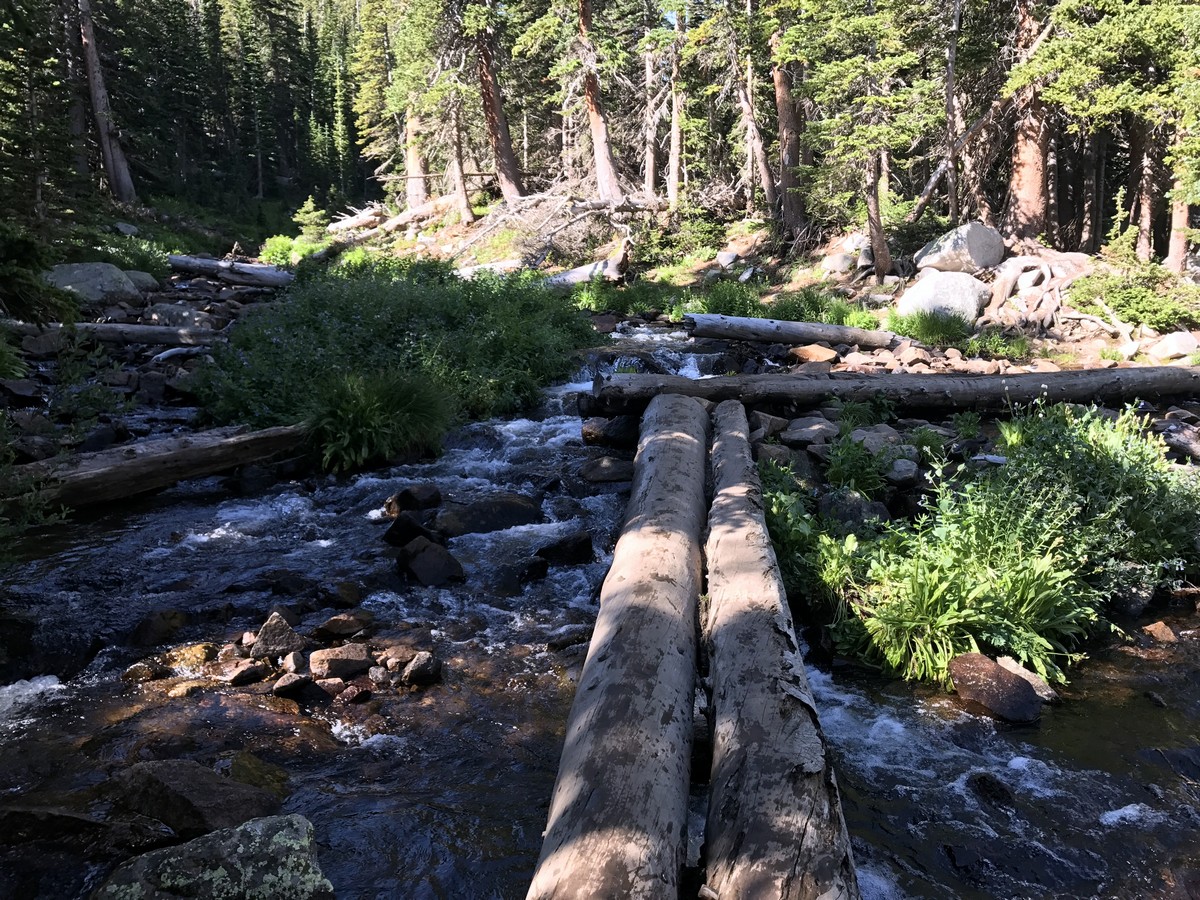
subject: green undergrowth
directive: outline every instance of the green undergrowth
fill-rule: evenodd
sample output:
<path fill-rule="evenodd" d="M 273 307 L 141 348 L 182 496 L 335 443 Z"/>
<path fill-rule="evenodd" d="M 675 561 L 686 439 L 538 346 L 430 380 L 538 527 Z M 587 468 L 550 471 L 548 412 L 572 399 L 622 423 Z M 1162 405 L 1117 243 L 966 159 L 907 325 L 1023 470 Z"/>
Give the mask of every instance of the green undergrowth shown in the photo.
<path fill-rule="evenodd" d="M 1033 353 L 1029 338 L 1022 334 L 1011 335 L 998 328 L 989 327 L 974 333 L 970 323 L 956 315 L 936 312 L 918 312 L 903 316 L 891 310 L 884 328 L 897 334 L 914 339 L 927 346 L 959 349 L 966 357 L 980 357 L 988 359 L 1007 359 L 1014 362 L 1028 360 Z"/>
<path fill-rule="evenodd" d="M 577 362 L 574 352 L 597 341 L 595 332 L 569 301 L 545 290 L 534 276 L 456 278 L 446 263 L 387 257 L 352 250 L 332 270 L 304 272 L 282 302 L 247 316 L 233 332 L 229 344 L 214 349 L 214 363 L 199 372 L 198 390 L 209 415 L 218 422 L 245 422 L 260 426 L 309 422 L 327 467 L 343 470 L 434 447 L 449 421 L 513 412 L 535 402 L 543 385 L 570 375 Z"/>
<path fill-rule="evenodd" d="M 73 321 L 78 315 L 78 305 L 73 295 L 48 285 L 41 274 L 56 261 L 53 249 L 28 230 L 15 223 L 0 222 L 0 315 L 33 322 L 60 321 Z M 0 345 L 0 361 L 9 352 Z M 6 364 L 11 368 L 13 364 L 10 358 Z M 1 345 L 5 336 L 0 334 Z"/>
<path fill-rule="evenodd" d="M 831 622 L 839 649 L 906 678 L 945 683 L 949 661 L 960 653 L 975 651 L 1011 655 L 1048 679 L 1062 681 L 1087 639 L 1105 629 L 1123 594 L 1142 594 L 1196 571 L 1199 562 L 1200 488 L 1195 471 L 1168 463 L 1161 440 L 1147 432 L 1147 423 L 1132 411 L 1113 418 L 1097 410 L 1038 404 L 999 424 L 999 451 L 1007 456 L 1007 464 L 995 469 L 935 466 L 932 488 L 917 519 L 861 527 L 849 533 L 815 514 L 810 488 L 797 482 L 791 472 L 768 463 L 762 469 L 768 523 L 790 596 L 816 598 L 818 607 Z"/>

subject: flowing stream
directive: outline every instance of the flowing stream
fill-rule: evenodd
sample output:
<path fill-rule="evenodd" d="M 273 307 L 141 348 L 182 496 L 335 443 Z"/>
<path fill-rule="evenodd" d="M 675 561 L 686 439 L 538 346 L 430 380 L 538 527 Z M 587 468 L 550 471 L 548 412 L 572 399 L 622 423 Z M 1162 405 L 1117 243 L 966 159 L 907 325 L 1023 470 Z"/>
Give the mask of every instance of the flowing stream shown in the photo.
<path fill-rule="evenodd" d="M 121 859 L 141 850 L 102 828 L 113 802 L 104 785 L 110 775 L 139 760 L 183 758 L 221 767 L 242 750 L 286 771 L 289 791 L 283 807 L 314 822 L 323 872 L 345 898 L 522 898 L 538 852 L 573 685 L 625 502 L 623 485 L 590 485 L 575 476 L 582 462 L 606 452 L 583 446 L 571 399 L 584 382 L 552 390 L 537 415 L 472 425 L 452 434 L 443 457 L 347 480 L 317 476 L 258 489 L 247 481 L 197 480 L 104 514 L 79 517 L 29 541 L 0 591 L 0 670 L 11 674 L 0 690 L 0 898 L 87 897 Z M 953 699 L 846 667 L 810 674 L 832 748 L 866 897 L 1186 897 L 1200 885 L 1200 625 L 1193 616 L 1178 616 L 1179 644 L 1105 649 L 1076 671 L 1075 681 L 1035 728 L 1011 729 L 962 711 Z M 418 691 L 379 694 L 368 703 L 307 710 L 258 689 L 205 688 L 183 696 L 167 696 L 180 677 L 138 686 L 120 681 L 125 666 L 168 646 L 231 639 L 258 626 L 275 603 L 292 604 L 311 625 L 355 602 L 375 613 L 380 635 L 419 642 L 444 660 L 444 683 Z M 505 490 L 540 497 L 547 522 L 453 539 L 448 546 L 466 569 L 466 583 L 447 590 L 404 585 L 384 542 L 383 500 L 404 485 L 429 482 L 458 502 Z M 682 337 L 638 328 L 605 365 L 691 374 L 725 371 L 721 356 L 697 355 Z M 594 562 L 557 567 L 513 596 L 493 575 L 551 538 L 583 528 L 593 537 Z"/>

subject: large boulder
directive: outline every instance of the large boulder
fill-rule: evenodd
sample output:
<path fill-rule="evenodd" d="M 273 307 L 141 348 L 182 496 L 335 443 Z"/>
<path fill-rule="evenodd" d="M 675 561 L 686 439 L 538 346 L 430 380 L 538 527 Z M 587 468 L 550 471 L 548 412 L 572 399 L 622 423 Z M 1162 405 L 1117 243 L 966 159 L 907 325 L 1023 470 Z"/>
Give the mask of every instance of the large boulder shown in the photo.
<path fill-rule="evenodd" d="M 1005 247 L 1003 239 L 997 230 L 978 222 L 970 222 L 955 229 L 928 243 L 913 257 L 918 268 L 930 268 L 945 272 L 973 273 L 999 264 L 1004 259 Z"/>
<path fill-rule="evenodd" d="M 123 271 L 111 263 L 74 263 L 57 265 L 43 276 L 53 286 L 78 294 L 85 305 L 139 300 L 141 295 L 138 289 Z"/>
<path fill-rule="evenodd" d="M 136 763 L 110 781 L 111 793 L 118 804 L 133 812 L 159 820 L 186 839 L 218 829 L 236 826 L 249 819 L 273 814 L 279 807 L 279 798 L 264 790 L 229 779 L 194 761 L 180 760 L 163 760 Z"/>
<path fill-rule="evenodd" d="M 545 519 L 540 503 L 529 497 L 511 493 L 504 493 L 468 504 L 447 503 L 436 518 L 436 529 L 446 535 L 452 537 L 475 533 L 486 533 L 524 525 L 543 523 Z"/>
<path fill-rule="evenodd" d="M 333 900 L 334 890 L 319 868 L 312 824 L 300 815 L 256 818 L 235 828 L 223 829 L 184 844 L 143 854 L 120 866 L 93 896 L 99 900 L 167 900 L 204 897 L 208 900 L 245 900 L 249 898 L 275 898 L 279 900 Z"/>
<path fill-rule="evenodd" d="M 896 309 L 897 313 L 905 316 L 920 312 L 953 315 L 957 316 L 973 326 L 991 296 L 991 287 L 968 274 L 957 272 L 933 272 L 910 286 L 897 302 Z"/>
<path fill-rule="evenodd" d="M 422 585 L 429 587 L 441 586 L 453 582 L 465 580 L 465 573 L 460 563 L 446 548 L 423 537 L 417 537 L 402 548 L 397 559 L 397 565 L 402 574 L 415 580 Z"/>
<path fill-rule="evenodd" d="M 949 664 L 949 672 L 955 691 L 965 700 L 975 702 L 997 717 L 1013 723 L 1032 723 L 1040 717 L 1043 701 L 1029 681 L 980 653 L 968 653 L 955 657 Z"/>

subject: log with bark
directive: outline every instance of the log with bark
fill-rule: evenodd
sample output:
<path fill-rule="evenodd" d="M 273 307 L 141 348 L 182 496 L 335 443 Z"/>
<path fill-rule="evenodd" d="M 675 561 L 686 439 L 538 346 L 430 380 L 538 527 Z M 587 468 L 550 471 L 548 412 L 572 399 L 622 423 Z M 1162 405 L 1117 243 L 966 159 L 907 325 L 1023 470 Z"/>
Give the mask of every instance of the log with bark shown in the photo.
<path fill-rule="evenodd" d="M 867 348 L 892 348 L 901 342 L 901 337 L 889 331 L 863 329 L 824 324 L 726 316 L 714 314 L 693 314 L 684 316 L 685 327 L 696 337 L 742 340 L 766 343 L 818 343 L 856 345 Z"/>
<path fill-rule="evenodd" d="M 804 669 L 780 572 L 764 520 L 762 494 L 748 439 L 749 426 L 742 404 L 727 400 L 716 407 L 712 464 L 715 496 L 711 507 L 705 552 L 708 568 L 709 610 L 705 630 L 709 651 L 715 728 L 705 843 L 707 852 L 706 887 L 717 896 L 763 900 L 853 900 L 859 893 L 837 785 Z"/>
<path fill-rule="evenodd" d="M 279 288 L 288 286 L 294 279 L 294 273 L 274 266 L 265 264 L 213 259 L 173 254 L 168 257 L 171 268 L 176 271 L 215 278 L 226 283 L 262 287 Z"/>
<path fill-rule="evenodd" d="M 121 500 L 131 496 L 156 490 L 186 479 L 205 476 L 264 460 L 296 448 L 304 442 L 306 431 L 303 426 L 283 426 L 248 432 L 240 427 L 226 427 L 182 437 L 157 438 L 130 445 L 80 455 L 66 462 L 51 460 L 17 466 L 12 469 L 13 482 L 2 492 L 14 500 L 13 484 L 19 491 L 32 484 L 40 501 L 75 508 Z"/>
<path fill-rule="evenodd" d="M 704 489 L 709 417 L 701 403 L 679 396 L 661 396 L 652 401 L 644 416 L 626 522 L 601 591 L 599 614 L 567 724 L 565 743 L 540 856 L 528 898 L 660 898 L 677 896 L 686 847 L 687 809 L 695 680 L 697 611 L 701 582 L 700 532 L 707 512 Z"/>
<path fill-rule="evenodd" d="M 37 325 L 8 320 L 0 321 L 0 330 L 6 330 L 16 335 L 37 337 L 48 333 L 60 335 L 66 330 L 82 337 L 105 343 L 121 345 L 130 344 L 140 344 L 170 346 L 193 346 L 210 344 L 222 339 L 222 335 L 213 329 L 113 323 L 76 323 L 69 326 L 53 323 Z"/>
<path fill-rule="evenodd" d="M 830 376 L 774 375 L 728 376 L 694 380 L 679 376 L 626 374 L 613 375 L 595 385 L 592 394 L 580 396 L 580 414 L 609 416 L 639 412 L 655 395 L 678 394 L 716 401 L 736 399 L 744 403 L 809 408 L 833 399 L 863 401 L 883 398 L 899 409 L 941 410 L 964 409 L 999 409 L 1044 398 L 1051 402 L 1108 403 L 1139 399 L 1152 402 L 1175 398 L 1200 397 L 1200 369 L 1181 365 L 992 376 L 896 374 L 856 375 L 837 373 Z"/>

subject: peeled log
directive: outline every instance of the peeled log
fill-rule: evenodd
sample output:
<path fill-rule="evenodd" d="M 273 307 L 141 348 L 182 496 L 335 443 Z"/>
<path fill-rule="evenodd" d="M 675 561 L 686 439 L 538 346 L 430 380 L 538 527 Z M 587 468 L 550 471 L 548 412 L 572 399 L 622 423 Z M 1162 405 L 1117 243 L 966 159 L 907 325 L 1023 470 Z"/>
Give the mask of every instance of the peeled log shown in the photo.
<path fill-rule="evenodd" d="M 38 498 L 50 504 L 64 504 L 73 508 L 113 501 L 156 490 L 186 479 L 204 476 L 262 460 L 294 449 L 304 441 L 304 426 L 285 426 L 244 433 L 236 426 L 180 437 L 162 438 L 80 455 L 65 462 L 51 460 L 13 467 L 13 474 L 17 484 L 36 484 Z"/>
<path fill-rule="evenodd" d="M 961 409 L 999 409 L 1045 397 L 1049 402 L 1108 403 L 1139 399 L 1151 402 L 1180 397 L 1200 397 L 1200 368 L 1177 366 L 1151 367 L 992 376 L 898 374 L 858 375 L 836 373 L 830 376 L 772 375 L 728 376 L 694 380 L 679 376 L 619 374 L 597 383 L 591 396 L 580 397 L 580 411 L 584 416 L 636 413 L 655 395 L 673 393 L 715 401 L 735 399 L 747 404 L 791 404 L 801 408 L 815 406 L 832 399 L 866 401 L 878 398 L 890 401 L 898 409 L 946 410 Z"/>
<path fill-rule="evenodd" d="M 680 869 L 684 863 L 696 661 L 696 621 L 701 582 L 700 532 L 706 516 L 704 481 L 709 419 L 700 403 L 680 396 L 661 396 L 651 402 L 644 417 L 626 522 L 601 591 L 599 614 L 568 722 L 565 742 L 539 862 L 527 898 L 553 898 L 642 898 L 652 900 L 678 896 Z"/>
<path fill-rule="evenodd" d="M 185 346 L 211 344 L 223 338 L 219 333 L 211 329 L 111 323 L 85 323 L 72 324 L 68 330 L 78 335 L 104 343 Z M 64 326 L 57 324 L 35 325 L 5 320 L 0 323 L 0 327 L 22 336 L 38 336 L 45 333 L 62 334 Z"/>
<path fill-rule="evenodd" d="M 728 316 L 713 314 L 693 314 L 684 316 L 685 327 L 696 337 L 744 340 L 766 343 L 815 343 L 844 344 L 870 348 L 890 348 L 901 342 L 901 337 L 892 332 L 823 324 Z"/>
<path fill-rule="evenodd" d="M 210 259 L 173 254 L 168 257 L 172 269 L 180 272 L 208 276 L 232 284 L 277 288 L 286 287 L 294 280 L 294 273 L 271 265 L 223 260 Z"/>
<path fill-rule="evenodd" d="M 336 234 L 361 228 L 370 227 L 378 224 L 386 218 L 385 210 L 379 206 L 370 206 L 360 211 L 332 222 L 326 226 L 326 232 L 330 234 Z"/>
<path fill-rule="evenodd" d="M 721 897 L 769 900 L 855 900 L 859 893 L 836 781 L 805 672 L 777 562 L 764 520 L 761 490 L 749 445 L 746 413 L 740 402 L 726 401 L 717 406 L 712 462 L 715 495 L 709 518 L 710 531 L 705 550 L 708 567 L 709 613 L 705 631 L 710 653 L 714 742 L 706 836 L 708 888 Z"/>

